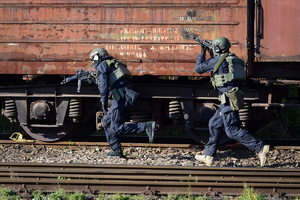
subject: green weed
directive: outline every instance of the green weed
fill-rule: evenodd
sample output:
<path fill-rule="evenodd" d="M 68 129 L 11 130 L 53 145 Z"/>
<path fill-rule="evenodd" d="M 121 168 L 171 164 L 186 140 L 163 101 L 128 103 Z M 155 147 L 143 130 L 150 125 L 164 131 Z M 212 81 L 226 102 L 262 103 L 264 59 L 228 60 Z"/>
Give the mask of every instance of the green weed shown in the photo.
<path fill-rule="evenodd" d="M 68 196 L 69 196 L 67 192 L 65 192 L 65 190 L 63 188 L 59 187 L 58 188 L 55 193 L 51 193 L 51 194 L 47 196 L 49 200 L 68 200 Z"/>
<path fill-rule="evenodd" d="M 253 191 L 255 190 L 251 187 L 247 187 L 247 183 L 246 185 L 245 183 L 243 193 L 241 195 L 238 199 L 239 200 L 266 200 L 266 198 L 262 195 L 259 193 Z"/>
<path fill-rule="evenodd" d="M 209 197 L 199 196 L 200 197 L 196 197 L 195 200 L 211 200 L 213 198 Z"/>
<path fill-rule="evenodd" d="M 76 144 L 70 140 L 68 142 L 68 146 L 71 147 L 72 147 Z"/>
<path fill-rule="evenodd" d="M 32 192 L 33 200 L 41 200 L 45 199 L 45 196 L 44 196 L 42 191 L 34 191 Z"/>
<path fill-rule="evenodd" d="M 107 195 L 102 193 L 101 193 L 97 196 L 96 200 L 106 200 L 107 199 Z"/>
<path fill-rule="evenodd" d="M 20 198 L 20 196 L 16 195 L 14 191 L 13 190 L 1 187 L 0 190 L 0 199 L 3 200 L 19 200 Z"/>
<path fill-rule="evenodd" d="M 164 197 L 166 200 L 179 200 L 179 196 L 177 193 L 173 195 L 169 194 L 166 195 L 168 196 Z"/>
<path fill-rule="evenodd" d="M 292 197 L 291 200 L 300 200 L 300 197 Z"/>
<path fill-rule="evenodd" d="M 150 200 L 153 198 L 149 197 L 146 197 L 135 195 L 133 197 L 132 195 L 132 200 Z"/>
<path fill-rule="evenodd" d="M 111 198 L 111 200 L 131 200 L 131 199 L 130 195 L 122 194 L 118 194 L 120 193 L 113 195 Z"/>
<path fill-rule="evenodd" d="M 34 200 L 46 200 L 44 199 L 51 200 L 84 200 L 88 197 L 83 193 L 77 192 L 73 193 L 69 193 L 59 186 L 55 192 L 45 196 L 42 191 L 32 191 L 31 199 Z M 106 199 L 113 200 L 147 200 L 154 199 L 151 197 L 145 197 L 140 195 L 116 194 L 110 195 L 101 193 L 94 199 L 99 200 L 108 200 Z M 189 191 L 185 194 L 180 194 L 182 195 L 174 194 L 169 194 L 165 196 L 161 196 L 160 200 L 161 199 L 166 200 L 211 200 L 213 197 L 209 197 L 194 195 Z M 259 193 L 255 192 L 252 187 L 247 187 L 247 184 L 244 184 L 244 189 L 241 195 L 235 199 L 240 200 L 267 200 L 264 196 Z M 0 187 L 0 200 L 20 200 L 21 198 L 20 196 L 16 195 L 14 191 L 6 188 Z M 293 197 L 292 200 L 299 200 L 299 197 Z M 230 199 L 225 197 L 222 199 Z"/>
<path fill-rule="evenodd" d="M 85 194 L 77 192 L 76 192 L 72 194 L 70 194 L 68 199 L 71 200 L 85 200 L 86 196 Z"/>
<path fill-rule="evenodd" d="M 57 179 L 60 180 L 72 180 L 70 178 L 62 177 L 59 176 Z"/>

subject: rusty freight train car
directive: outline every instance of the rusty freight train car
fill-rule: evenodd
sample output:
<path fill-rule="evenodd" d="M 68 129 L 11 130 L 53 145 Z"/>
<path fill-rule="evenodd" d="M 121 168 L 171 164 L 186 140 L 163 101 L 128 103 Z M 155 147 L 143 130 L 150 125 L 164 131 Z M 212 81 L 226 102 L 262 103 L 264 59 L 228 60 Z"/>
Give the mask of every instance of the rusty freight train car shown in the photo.
<path fill-rule="evenodd" d="M 299 19 L 300 6 L 298 0 L 167 0 L 4 0 L 0 0 L 0 97 L 3 103 L 3 114 L 12 121 L 18 120 L 23 129 L 33 138 L 43 141 L 57 141 L 68 135 L 84 136 L 94 132 L 97 128 L 101 128 L 101 118 L 102 114 L 99 104 L 99 92 L 96 86 L 91 84 L 82 84 L 81 93 L 77 93 L 77 83 L 61 85 L 64 76 L 74 75 L 78 69 L 92 70 L 89 54 L 94 48 L 103 47 L 115 58 L 125 62 L 133 75 L 133 88 L 140 93 L 141 108 L 132 110 L 127 122 L 152 120 L 156 120 L 158 125 L 171 124 L 181 124 L 192 138 L 200 142 L 207 141 L 207 134 L 202 131 L 207 129 L 207 122 L 219 105 L 217 91 L 208 96 L 213 89 L 208 80 L 209 74 L 199 75 L 194 71 L 195 63 L 201 48 L 199 44 L 183 35 L 183 30 L 199 35 L 202 39 L 209 40 L 222 36 L 227 37 L 232 45 L 231 51 L 235 53 L 247 63 L 248 80 L 244 90 L 244 95 L 247 106 L 239 112 L 244 126 L 266 117 L 272 110 L 272 106 L 279 106 L 286 93 L 282 89 L 286 83 L 299 84 L 300 70 L 299 62 L 300 58 Z M 23 79 L 29 75 L 34 77 L 30 82 Z M 273 85 L 279 80 L 282 85 Z"/>

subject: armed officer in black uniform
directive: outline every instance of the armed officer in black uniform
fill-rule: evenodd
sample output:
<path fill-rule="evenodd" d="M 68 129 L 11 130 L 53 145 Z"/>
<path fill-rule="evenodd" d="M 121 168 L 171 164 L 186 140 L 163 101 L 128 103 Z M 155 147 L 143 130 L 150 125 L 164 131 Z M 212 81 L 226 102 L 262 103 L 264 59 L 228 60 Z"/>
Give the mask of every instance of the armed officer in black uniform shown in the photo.
<path fill-rule="evenodd" d="M 108 52 L 103 48 L 96 48 L 90 53 L 90 58 L 93 62 L 93 65 L 96 70 L 96 83 L 99 89 L 101 97 L 100 101 L 104 115 L 102 120 L 107 140 L 112 150 L 111 152 L 105 154 L 107 158 L 112 156 L 119 157 L 123 157 L 123 152 L 120 143 L 118 139 L 120 135 L 126 135 L 138 133 L 146 131 L 149 138 L 149 142 L 152 143 L 154 139 L 155 122 L 153 121 L 137 123 L 125 123 L 126 120 L 129 114 L 129 108 L 134 107 L 138 93 L 131 89 L 131 74 L 127 68 L 126 64 L 117 60 L 108 54 Z M 110 92 L 114 98 L 109 109 L 108 108 L 108 97 Z"/>
<path fill-rule="evenodd" d="M 220 107 L 209 121 L 209 129 L 210 135 L 209 140 L 205 147 L 204 155 L 196 155 L 195 158 L 209 166 L 213 164 L 218 145 L 221 139 L 223 130 L 225 129 L 226 136 L 239 142 L 259 155 L 260 161 L 260 165 L 264 167 L 266 160 L 266 156 L 269 150 L 269 145 L 265 145 L 261 140 L 256 139 L 247 131 L 242 129 L 239 114 L 239 110 L 244 105 L 242 89 L 242 84 L 246 79 L 246 73 L 244 69 L 245 63 L 233 53 L 228 52 L 231 45 L 228 39 L 224 37 L 219 37 L 212 41 L 213 52 L 210 51 L 211 58 L 205 60 L 205 56 L 207 48 L 203 45 L 194 70 L 198 73 L 204 73 L 211 72 L 211 80 L 214 87 L 218 89 L 221 103 Z"/>

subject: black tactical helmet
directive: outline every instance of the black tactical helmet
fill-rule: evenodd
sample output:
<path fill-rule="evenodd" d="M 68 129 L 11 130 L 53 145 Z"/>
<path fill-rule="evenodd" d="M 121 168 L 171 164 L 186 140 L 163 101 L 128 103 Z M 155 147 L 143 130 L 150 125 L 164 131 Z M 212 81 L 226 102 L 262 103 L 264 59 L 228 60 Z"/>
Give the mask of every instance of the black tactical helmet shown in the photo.
<path fill-rule="evenodd" d="M 214 40 L 212 42 L 213 49 L 215 53 L 221 53 L 225 51 L 223 50 L 228 50 L 231 46 L 231 45 L 228 39 L 224 37 L 219 37 Z"/>
<path fill-rule="evenodd" d="M 90 53 L 90 59 L 93 60 L 94 56 L 97 55 L 101 58 L 102 57 L 105 55 L 108 55 L 108 52 L 103 48 L 100 47 L 95 49 Z"/>

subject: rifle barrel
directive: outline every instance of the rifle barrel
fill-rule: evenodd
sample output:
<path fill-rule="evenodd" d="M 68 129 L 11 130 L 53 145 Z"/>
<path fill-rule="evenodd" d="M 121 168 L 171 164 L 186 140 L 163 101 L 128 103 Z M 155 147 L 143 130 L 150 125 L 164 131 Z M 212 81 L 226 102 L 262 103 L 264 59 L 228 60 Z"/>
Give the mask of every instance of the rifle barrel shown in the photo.
<path fill-rule="evenodd" d="M 64 78 L 66 79 L 62 81 L 61 84 L 65 84 L 73 80 L 77 79 L 77 76 L 75 75 L 72 76 L 67 78 Z"/>

